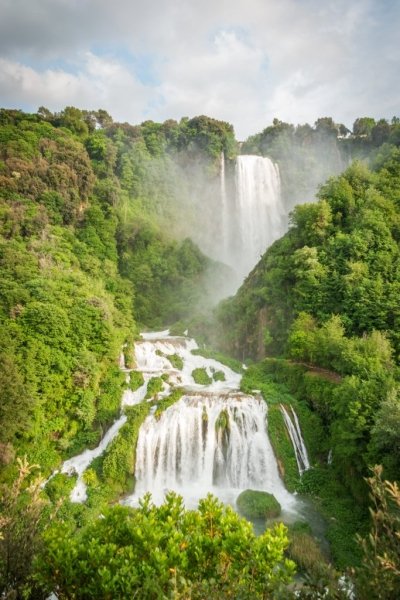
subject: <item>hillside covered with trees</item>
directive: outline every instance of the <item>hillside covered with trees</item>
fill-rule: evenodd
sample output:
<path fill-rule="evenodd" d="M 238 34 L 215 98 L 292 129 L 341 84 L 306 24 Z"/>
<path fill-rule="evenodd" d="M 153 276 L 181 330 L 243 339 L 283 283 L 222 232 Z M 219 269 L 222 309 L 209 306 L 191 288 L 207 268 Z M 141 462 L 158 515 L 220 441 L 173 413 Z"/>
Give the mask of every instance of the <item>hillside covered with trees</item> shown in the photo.
<path fill-rule="evenodd" d="M 59 457 L 71 455 L 97 439 L 118 412 L 124 382 L 118 368 L 118 358 L 122 345 L 126 344 L 126 357 L 130 354 L 138 323 L 147 327 L 163 325 L 187 315 L 188 307 L 207 301 L 203 291 L 207 274 L 218 269 L 189 238 L 185 239 L 174 230 L 179 207 L 175 204 L 178 174 L 170 154 L 182 156 L 185 162 L 202 160 L 210 170 L 222 150 L 232 151 L 234 144 L 232 127 L 203 117 L 160 125 L 148 122 L 139 127 L 116 123 L 103 111 L 89 113 L 67 107 L 61 114 L 52 115 L 44 108 L 34 115 L 4 110 L 0 112 L 1 340 L 1 415 L 0 436 L 2 465 L 7 467 L 16 453 L 40 464 L 44 472 L 57 464 Z"/>
<path fill-rule="evenodd" d="M 191 327 L 224 353 L 250 363 L 243 380 L 243 390 L 261 389 L 265 399 L 292 396 L 303 413 L 315 467 L 291 488 L 347 507 L 333 543 L 333 561 L 342 569 L 355 564 L 353 530 L 367 533 L 368 466 L 383 464 L 383 479 L 400 479 L 399 349 L 400 122 L 358 118 L 351 131 L 327 118 L 298 127 L 278 121 L 240 146 L 230 124 L 203 116 L 136 125 L 117 123 L 104 111 L 82 111 L 71 106 L 56 114 L 42 107 L 34 114 L 2 109 L 0 115 L 0 479 L 1 486 L 0 588 L 6 598 L 46 598 L 52 590 L 61 598 L 126 598 L 141 592 L 143 598 L 288 598 L 297 560 L 293 540 L 310 540 L 304 532 L 288 531 L 281 524 L 256 538 L 249 524 L 211 497 L 203 501 L 198 511 L 187 511 L 172 493 L 160 508 L 145 499 L 139 508 L 109 507 L 134 485 L 134 454 L 139 429 L 151 405 L 131 407 L 120 436 L 87 473 L 90 495 L 85 506 L 68 501 L 73 478 L 57 474 L 42 492 L 44 481 L 34 482 L 37 471 L 48 478 L 62 461 L 96 445 L 119 414 L 121 397 L 128 384 L 119 367 L 121 351 L 126 365 L 132 367 L 133 345 L 142 328 Z M 231 270 L 203 253 L 221 226 L 213 208 L 220 189 L 221 154 L 226 163 L 228 187 L 234 185 L 234 160 L 238 152 L 268 155 L 280 165 L 284 197 L 293 205 L 313 197 L 316 186 L 335 173 L 319 190 L 318 201 L 294 207 L 289 232 L 268 250 L 235 296 L 222 302 L 211 317 L 213 288 L 224 288 Z M 379 591 L 381 573 L 387 570 L 387 599 L 396 598 L 398 523 L 388 508 L 398 501 L 398 493 L 376 473 L 370 484 L 378 507 L 374 523 L 384 542 L 370 565 Z M 312 574 L 322 586 L 332 586 L 332 598 L 341 598 L 336 574 L 326 567 Z M 364 573 L 354 576 L 363 599 L 365 594 Z M 365 539 L 359 546 L 369 560 L 374 550 Z M 163 383 L 153 378 L 155 395 Z"/>
<path fill-rule="evenodd" d="M 398 142 L 377 147 L 370 156 L 370 167 L 359 161 L 354 162 L 341 175 L 330 178 L 319 190 L 317 202 L 296 206 L 292 213 L 289 231 L 268 250 L 234 297 L 221 303 L 217 310 L 217 335 L 220 349 L 243 360 L 251 358 L 256 361 L 246 372 L 245 387 L 262 389 L 265 397 L 280 398 L 289 393 L 315 420 L 309 439 L 318 438 L 319 456 L 315 456 L 315 468 L 305 474 L 298 489 L 312 494 L 330 520 L 328 532 L 337 561 L 353 560 L 345 547 L 367 523 L 369 497 L 365 480 L 372 465 L 383 464 L 383 477 L 398 481 L 400 476 L 399 327 L 400 310 L 399 231 L 399 201 L 400 152 Z M 365 597 L 394 598 L 399 591 L 393 579 L 387 589 L 380 577 L 374 592 L 371 581 Z M 397 543 L 391 551 L 399 552 Z"/>

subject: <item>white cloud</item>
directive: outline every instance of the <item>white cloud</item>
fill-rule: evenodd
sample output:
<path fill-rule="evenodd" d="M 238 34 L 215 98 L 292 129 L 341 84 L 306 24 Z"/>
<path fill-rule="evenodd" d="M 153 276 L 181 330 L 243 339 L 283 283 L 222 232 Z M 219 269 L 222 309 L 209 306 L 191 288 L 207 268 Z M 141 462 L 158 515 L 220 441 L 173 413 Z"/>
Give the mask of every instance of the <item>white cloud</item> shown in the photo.
<path fill-rule="evenodd" d="M 239 38 L 235 32 L 222 30 L 217 33 L 211 43 L 202 51 L 192 55 L 182 54 L 166 64 L 163 73 L 163 81 L 159 92 L 166 101 L 162 109 L 162 115 L 169 114 L 176 118 L 183 115 L 206 114 L 220 119 L 237 122 L 238 111 L 247 112 L 246 120 L 251 120 L 259 102 L 259 97 L 263 95 L 265 84 L 260 75 L 264 58 L 261 50 L 252 47 Z M 247 133 L 239 127 L 238 135 Z"/>
<path fill-rule="evenodd" d="M 400 20 L 400 5 L 386 0 L 276 0 L 204 0 L 200 3 L 187 0 L 148 0 L 144 3 L 130 0 L 37 0 L 28 4 L 23 0 L 0 0 L 0 104 L 29 106 L 34 110 L 40 103 L 56 110 L 70 103 L 83 107 L 104 107 L 117 119 L 139 122 L 145 118 L 159 120 L 204 114 L 233 122 L 240 138 L 262 129 L 276 116 L 292 122 L 313 122 L 320 116 L 330 116 L 349 125 L 358 115 L 393 116 L 400 104 L 398 24 Z M 135 71 L 142 57 L 150 57 L 154 72 L 143 79 L 143 72 Z M 137 57 L 136 63 L 127 64 L 130 53 Z M 65 64 L 74 66 L 73 70 L 64 68 Z"/>
<path fill-rule="evenodd" d="M 78 73 L 73 73 L 58 69 L 50 69 L 40 72 L 16 62 L 6 59 L 0 59 L 0 89 L 3 90 L 2 99 L 8 105 L 14 101 L 17 108 L 20 104 L 15 99 L 22 99 L 24 105 L 28 103 L 36 110 L 40 104 L 52 110 L 58 110 L 68 105 L 73 105 L 88 109 L 104 108 L 114 115 L 116 119 L 123 120 L 129 119 L 136 121 L 141 119 L 143 108 L 149 100 L 151 91 L 136 79 L 129 70 L 114 60 L 101 58 L 87 51 L 81 58 Z"/>

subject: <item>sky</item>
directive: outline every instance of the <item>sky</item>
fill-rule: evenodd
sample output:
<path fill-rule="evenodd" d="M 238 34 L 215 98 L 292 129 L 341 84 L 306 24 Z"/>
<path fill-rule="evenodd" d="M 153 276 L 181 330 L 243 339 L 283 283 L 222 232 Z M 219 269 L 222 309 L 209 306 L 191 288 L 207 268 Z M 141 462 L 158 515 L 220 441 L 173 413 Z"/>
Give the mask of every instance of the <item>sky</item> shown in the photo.
<path fill-rule="evenodd" d="M 318 117 L 329 116 L 350 128 L 357 117 L 391 118 L 400 115 L 400 0 L 0 0 L 0 106 L 36 112 L 40 105 L 57 112 L 70 105 L 85 109 L 106 109 L 115 120 L 137 124 L 147 120 L 161 121 L 204 114 L 233 124 L 238 139 L 243 139 L 269 126 L 274 118 L 294 123 L 314 123 Z"/>

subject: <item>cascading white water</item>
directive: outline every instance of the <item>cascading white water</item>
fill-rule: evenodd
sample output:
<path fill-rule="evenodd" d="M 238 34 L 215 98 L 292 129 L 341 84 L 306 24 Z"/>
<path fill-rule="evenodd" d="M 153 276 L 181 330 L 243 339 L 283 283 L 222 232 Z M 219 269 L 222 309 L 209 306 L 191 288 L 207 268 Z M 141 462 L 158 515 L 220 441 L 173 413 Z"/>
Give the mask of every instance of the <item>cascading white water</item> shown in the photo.
<path fill-rule="evenodd" d="M 114 438 L 127 419 L 126 415 L 122 415 L 119 419 L 115 421 L 96 448 L 92 450 L 88 449 L 78 456 L 72 458 L 64 462 L 61 469 L 61 473 L 72 474 L 78 474 L 78 479 L 71 493 L 70 498 L 71 502 L 83 502 L 87 499 L 86 486 L 82 476 L 85 471 L 95 458 L 102 455 L 107 447 Z"/>
<path fill-rule="evenodd" d="M 137 444 L 135 473 L 136 481 L 135 493 L 124 502 L 134 505 L 147 490 L 152 493 L 154 501 L 161 502 L 167 489 L 173 489 L 182 495 L 187 506 L 196 506 L 199 499 L 211 492 L 224 501 L 234 504 L 239 493 L 246 488 L 264 490 L 274 494 L 284 509 L 291 511 L 296 503 L 294 497 L 287 492 L 279 475 L 277 464 L 266 430 L 267 406 L 260 398 L 239 393 L 240 375 L 219 362 L 191 353 L 198 347 L 194 340 L 170 337 L 165 334 L 156 339 L 149 335 L 136 344 L 135 354 L 138 368 L 146 373 L 168 373 L 170 383 L 184 387 L 186 393 L 179 401 L 164 411 L 160 416 L 150 415 L 141 427 Z M 223 373 L 224 380 L 215 379 L 208 385 L 196 384 L 193 378 L 193 371 L 200 368 L 205 370 L 212 380 L 214 372 Z M 183 368 L 179 370 L 173 369 L 168 356 L 176 353 L 183 360 Z"/>
<path fill-rule="evenodd" d="M 269 158 L 255 155 L 240 155 L 236 157 L 234 176 L 231 165 L 222 151 L 219 158 L 219 176 L 210 187 L 205 186 L 195 197 L 194 202 L 198 203 L 198 198 L 202 197 L 199 213 L 190 234 L 192 238 L 208 256 L 229 266 L 232 270 L 229 283 L 224 281 L 224 296 L 229 295 L 235 292 L 242 282 L 270 245 L 284 234 L 287 228 L 287 210 L 282 201 L 279 168 Z"/>
<path fill-rule="evenodd" d="M 286 490 L 279 476 L 277 465 L 266 430 L 266 406 L 264 402 L 251 396 L 230 392 L 231 393 L 198 394 L 185 395 L 181 400 L 164 412 L 158 420 L 153 416 L 149 416 L 141 428 L 137 445 L 135 470 L 137 481 L 135 496 L 140 497 L 147 491 L 151 492 L 156 502 L 160 502 L 166 489 L 172 489 L 182 494 L 187 503 L 196 505 L 198 500 L 211 491 L 224 500 L 233 503 L 240 491 L 247 488 L 270 491 L 286 508 L 293 504 L 293 498 Z"/>
<path fill-rule="evenodd" d="M 225 170 L 225 156 L 223 152 L 221 152 L 220 161 L 220 185 L 221 207 L 221 228 L 222 232 L 221 247 L 221 259 L 227 264 L 229 264 L 229 225 L 230 219 L 228 201 L 226 189 Z"/>
<path fill-rule="evenodd" d="M 141 426 L 136 451 L 136 493 L 125 499 L 125 503 L 135 505 L 143 494 L 149 490 L 155 502 L 162 502 L 166 489 L 173 489 L 182 495 L 187 507 L 196 507 L 199 499 L 211 492 L 225 502 L 235 505 L 236 498 L 243 489 L 251 488 L 267 491 L 275 495 L 285 511 L 297 513 L 297 501 L 285 488 L 279 474 L 277 464 L 266 430 L 267 407 L 260 397 L 242 394 L 239 390 L 241 376 L 222 363 L 193 353 L 198 347 L 194 340 L 183 337 L 171 337 L 167 331 L 142 335 L 143 339 L 135 344 L 135 357 L 137 369 L 143 373 L 144 384 L 134 392 L 125 390 L 121 403 L 122 407 L 146 401 L 147 384 L 152 377 L 163 375 L 169 377 L 163 391 L 157 395 L 158 399 L 168 394 L 171 387 L 180 386 L 186 391 L 181 399 L 159 415 L 151 414 Z M 86 501 L 86 490 L 83 475 L 92 460 L 104 452 L 127 419 L 123 413 L 110 428 L 98 446 L 64 462 L 61 473 L 77 473 L 78 480 L 71 494 L 71 500 L 77 502 Z M 206 372 L 211 382 L 207 385 L 196 384 L 193 373 L 197 368 Z M 173 367 L 172 354 L 181 358 L 182 369 Z M 121 359 L 120 366 L 129 374 Z"/>
<path fill-rule="evenodd" d="M 310 469 L 310 464 L 306 447 L 302 435 L 297 415 L 292 406 L 291 409 L 292 419 L 284 406 L 280 405 L 281 410 L 294 450 L 297 464 L 300 476 L 307 470 Z"/>
<path fill-rule="evenodd" d="M 266 157 L 247 155 L 237 156 L 236 169 L 236 194 L 233 218 L 225 220 L 230 224 L 231 230 L 228 235 L 232 265 L 242 278 L 253 268 L 267 248 L 284 233 L 286 220 L 281 200 L 280 179 L 278 166 Z"/>

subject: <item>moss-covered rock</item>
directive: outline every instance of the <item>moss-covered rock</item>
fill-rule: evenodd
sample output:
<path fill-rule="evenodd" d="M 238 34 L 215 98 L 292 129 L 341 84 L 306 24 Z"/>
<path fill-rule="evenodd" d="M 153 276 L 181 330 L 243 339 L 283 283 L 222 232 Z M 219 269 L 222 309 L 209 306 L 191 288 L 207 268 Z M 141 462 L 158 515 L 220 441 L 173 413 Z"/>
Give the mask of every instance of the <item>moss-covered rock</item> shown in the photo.
<path fill-rule="evenodd" d="M 205 368 L 197 368 L 192 371 L 192 376 L 196 384 L 205 385 L 209 385 L 212 383 L 212 379 L 209 376 Z"/>
<path fill-rule="evenodd" d="M 217 430 L 221 429 L 225 431 L 229 431 L 230 429 L 229 416 L 228 411 L 225 409 L 220 412 L 220 413 L 216 421 L 215 426 L 216 430 Z"/>
<path fill-rule="evenodd" d="M 138 371 L 133 371 L 130 373 L 129 380 L 129 387 L 131 391 L 135 391 L 144 384 L 144 378 L 142 372 Z"/>
<path fill-rule="evenodd" d="M 213 372 L 213 380 L 216 381 L 225 381 L 226 379 L 224 372 L 220 370 Z"/>
<path fill-rule="evenodd" d="M 267 492 L 247 489 L 239 495 L 236 501 L 237 507 L 240 513 L 247 518 L 274 518 L 279 516 L 281 512 L 281 507 L 279 503 L 273 495 Z"/>
<path fill-rule="evenodd" d="M 168 355 L 167 357 L 171 364 L 173 368 L 180 370 L 182 370 L 184 365 L 183 360 L 179 355 L 175 353 L 176 354 Z"/>

